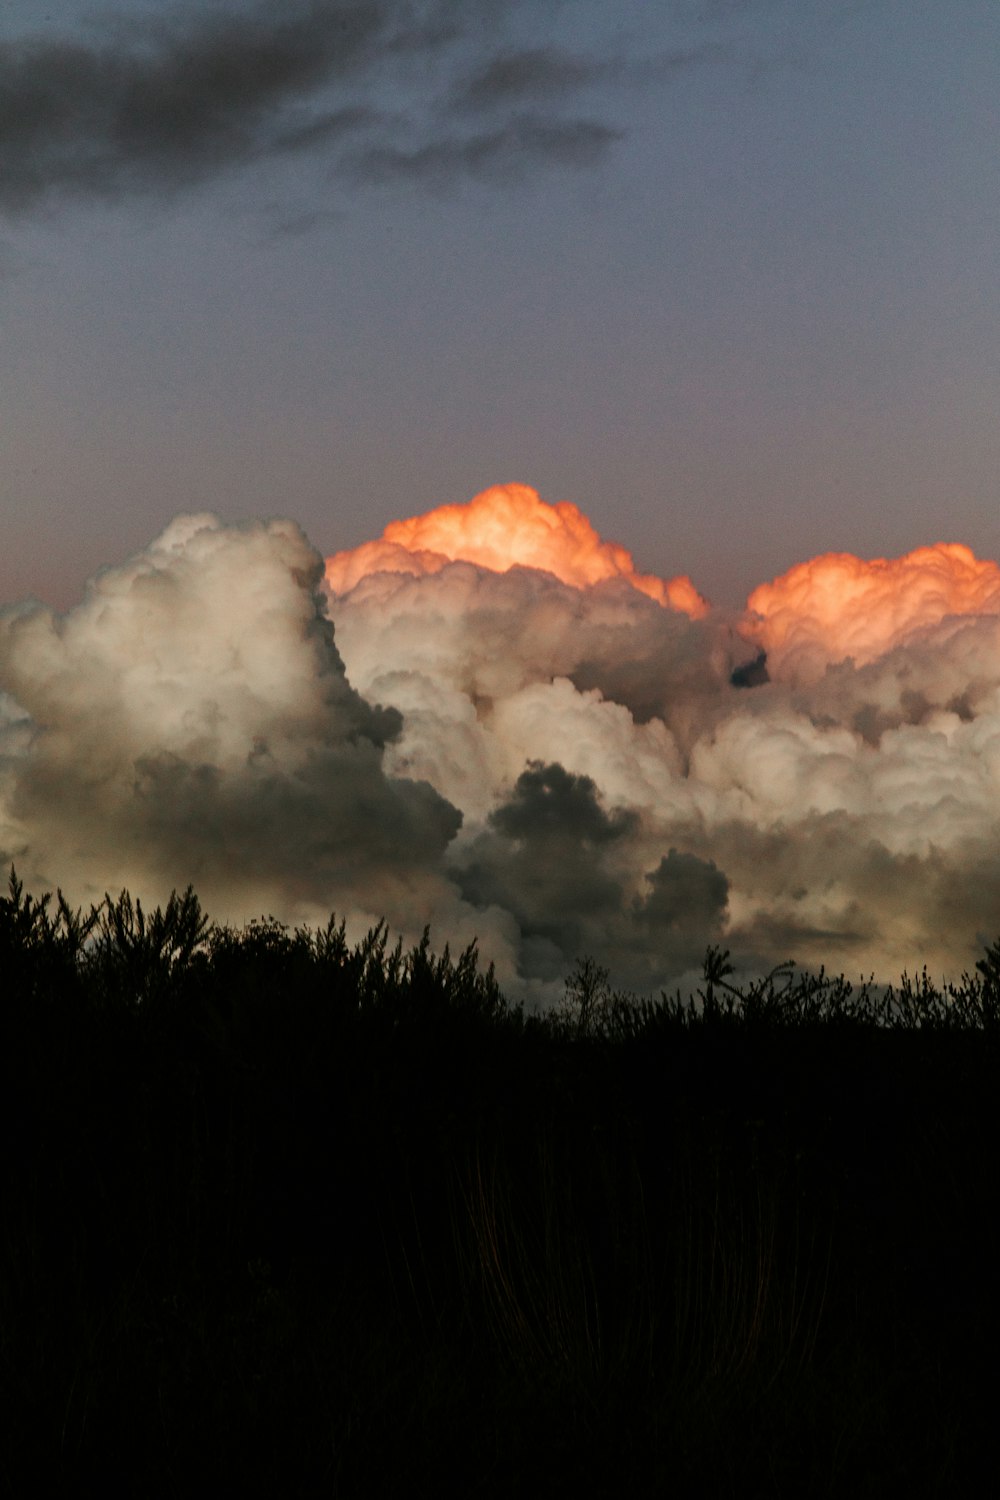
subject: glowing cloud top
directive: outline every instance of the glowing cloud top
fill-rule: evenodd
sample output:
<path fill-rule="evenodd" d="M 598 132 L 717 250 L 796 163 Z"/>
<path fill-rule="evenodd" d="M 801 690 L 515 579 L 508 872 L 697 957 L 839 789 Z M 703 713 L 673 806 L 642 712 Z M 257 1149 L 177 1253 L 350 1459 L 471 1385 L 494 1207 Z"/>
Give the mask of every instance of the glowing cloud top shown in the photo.
<path fill-rule="evenodd" d="M 977 559 L 969 548 L 959 543 L 939 543 L 914 550 L 900 558 L 863 560 L 848 553 L 828 553 L 797 565 L 770 583 L 760 585 L 749 596 L 748 609 L 760 618 L 751 628 L 768 655 L 769 668 L 786 677 L 815 681 L 829 664 L 851 657 L 857 666 L 865 665 L 949 616 L 1000 615 L 1000 569 L 994 561 Z"/>
<path fill-rule="evenodd" d="M 632 555 L 618 544 L 603 540 L 580 510 L 567 500 L 548 505 L 533 488 L 518 484 L 491 486 L 467 504 L 446 504 L 425 514 L 389 523 L 381 538 L 327 558 L 326 579 L 333 594 L 345 594 L 363 578 L 382 571 L 416 575 L 438 573 L 449 561 L 466 561 L 501 574 L 518 565 L 549 572 L 562 582 L 580 588 L 619 578 L 664 606 L 700 619 L 709 608 L 686 575 L 667 580 L 636 572 Z"/>

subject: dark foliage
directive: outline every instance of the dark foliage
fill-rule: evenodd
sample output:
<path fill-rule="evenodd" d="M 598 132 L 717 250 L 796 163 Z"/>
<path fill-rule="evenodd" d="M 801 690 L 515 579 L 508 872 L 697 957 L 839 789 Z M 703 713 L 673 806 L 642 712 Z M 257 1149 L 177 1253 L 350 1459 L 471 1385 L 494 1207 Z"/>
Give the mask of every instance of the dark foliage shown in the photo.
<path fill-rule="evenodd" d="M 149 915 L 125 893 L 86 915 L 26 894 L 14 876 L 0 907 L 0 1397 L 5 1415 L 0 1487 L 14 1495 L 106 1487 L 154 1496 L 220 1488 L 238 1493 L 421 1494 L 877 1495 L 900 1492 L 967 1493 L 993 1434 L 992 1376 L 998 1321 L 995 1086 L 1000 943 L 958 985 L 939 991 L 922 975 L 887 992 L 785 967 L 740 987 L 724 952 L 710 950 L 698 994 L 640 1001 L 611 989 L 607 972 L 585 959 L 568 979 L 564 1007 L 543 1019 L 509 1006 L 471 947 L 458 957 L 392 944 L 383 924 L 352 946 L 342 923 L 304 932 L 265 919 L 237 932 L 210 924 L 191 890 Z"/>

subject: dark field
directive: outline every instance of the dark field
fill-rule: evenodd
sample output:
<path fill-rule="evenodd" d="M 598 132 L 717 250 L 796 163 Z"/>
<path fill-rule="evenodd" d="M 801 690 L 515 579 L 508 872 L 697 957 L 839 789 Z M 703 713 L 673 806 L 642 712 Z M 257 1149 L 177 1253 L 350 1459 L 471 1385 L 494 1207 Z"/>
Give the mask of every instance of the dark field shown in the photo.
<path fill-rule="evenodd" d="M 945 994 L 921 980 L 889 996 L 783 972 L 740 993 L 715 952 L 696 1002 L 642 1004 L 614 994 L 588 963 L 571 977 L 562 1014 L 541 1020 L 509 1007 L 474 957 L 392 949 L 381 930 L 353 949 L 338 928 L 299 934 L 265 922 L 238 933 L 209 927 L 190 894 L 147 918 L 125 897 L 87 918 L 30 900 L 15 882 L 0 907 L 0 1075 L 4 1140 L 0 1162 L 0 1488 L 14 1496 L 94 1487 L 150 1496 L 223 1488 L 237 1494 L 416 1495 L 810 1495 L 969 1494 L 996 1428 L 998 1053 L 998 950 Z"/>

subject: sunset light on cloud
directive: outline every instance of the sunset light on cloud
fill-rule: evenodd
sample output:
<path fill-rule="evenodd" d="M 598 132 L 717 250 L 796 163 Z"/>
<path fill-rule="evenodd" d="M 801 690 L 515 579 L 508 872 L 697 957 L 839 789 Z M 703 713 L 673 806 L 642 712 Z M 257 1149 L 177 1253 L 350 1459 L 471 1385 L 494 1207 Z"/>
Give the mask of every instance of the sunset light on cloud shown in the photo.
<path fill-rule="evenodd" d="M 1000 568 L 994 561 L 977 559 L 969 548 L 960 543 L 940 543 L 919 548 L 901 558 L 864 560 L 844 553 L 824 554 L 796 566 L 779 578 L 756 588 L 749 597 L 748 610 L 760 617 L 753 630 L 775 669 L 819 676 L 826 665 L 850 656 L 858 666 L 874 660 L 918 632 L 950 616 L 1000 615 Z"/>
<path fill-rule="evenodd" d="M 411 935 L 430 922 L 456 940 L 477 937 L 513 995 L 545 1004 L 584 950 L 638 991 L 686 981 L 710 944 L 724 942 L 751 972 L 788 958 L 890 975 L 920 960 L 959 974 L 993 919 L 1000 812 L 1000 568 L 956 544 L 932 544 L 893 561 L 821 555 L 753 591 L 745 611 L 709 607 L 690 586 L 641 577 L 623 546 L 606 542 L 573 504 L 550 505 L 525 485 L 503 485 L 387 527 L 382 538 L 323 561 L 294 521 L 224 523 L 210 513 L 179 518 L 136 557 L 103 570 L 66 615 L 29 601 L 0 611 L 0 853 L 34 883 L 58 881 L 79 901 L 127 883 L 157 898 L 193 879 L 218 915 L 236 921 L 264 909 L 291 921 L 321 922 L 335 909 L 360 928 L 384 914 Z"/>
<path fill-rule="evenodd" d="M 686 576 L 665 580 L 636 572 L 631 554 L 619 545 L 600 538 L 587 518 L 568 500 L 548 505 L 527 485 L 510 484 L 491 487 L 465 505 L 447 504 L 420 516 L 390 522 L 380 539 L 327 559 L 326 580 L 333 593 L 344 593 L 365 576 L 378 572 L 435 573 L 448 561 L 467 561 L 500 573 L 519 565 L 549 572 L 563 582 L 580 588 L 619 578 L 660 603 L 698 618 L 708 607 Z"/>

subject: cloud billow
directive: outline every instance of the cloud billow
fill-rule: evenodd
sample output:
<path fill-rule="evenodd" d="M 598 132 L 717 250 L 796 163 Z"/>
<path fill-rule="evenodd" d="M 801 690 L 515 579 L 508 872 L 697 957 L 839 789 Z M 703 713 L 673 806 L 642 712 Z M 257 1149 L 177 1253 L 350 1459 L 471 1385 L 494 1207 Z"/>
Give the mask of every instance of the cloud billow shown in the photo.
<path fill-rule="evenodd" d="M 292 918 L 318 918 L 335 907 L 377 913 L 398 903 L 405 914 L 411 888 L 419 889 L 419 909 L 462 815 L 429 787 L 385 775 L 384 749 L 402 727 L 399 714 L 366 703 L 349 685 L 317 587 L 323 565 L 296 526 L 285 521 L 230 527 L 204 516 L 181 518 L 140 555 L 94 579 L 83 602 L 63 617 L 36 603 L 0 611 L 0 681 L 7 695 L 6 721 L 0 729 L 0 853 L 29 883 L 60 883 L 81 902 L 126 885 L 159 898 L 193 881 L 220 916 L 243 920 L 270 909 Z"/>
<path fill-rule="evenodd" d="M 359 928 L 385 917 L 412 939 L 427 925 L 455 945 L 477 939 L 513 997 L 550 1003 L 579 958 L 591 955 L 621 985 L 645 992 L 690 983 L 709 945 L 726 945 L 744 971 L 763 971 L 784 960 L 894 980 L 905 967 L 958 978 L 1000 930 L 996 894 L 1000 886 L 1000 567 L 951 542 L 920 549 L 899 560 L 818 557 L 755 591 L 753 612 L 712 611 L 687 579 L 645 576 L 572 505 L 550 506 L 524 485 L 512 485 L 392 525 L 381 539 L 323 561 L 290 520 L 227 525 L 212 516 L 181 517 L 138 555 L 97 575 L 80 604 L 63 616 L 33 602 L 0 609 L 0 854 L 34 890 L 60 885 L 77 904 L 128 885 L 147 902 L 193 882 L 213 915 L 239 923 L 268 911 L 288 922 L 323 922 L 335 910 Z"/>
<path fill-rule="evenodd" d="M 535 763 L 528 766 L 518 779 L 509 798 L 489 816 L 487 829 L 475 840 L 455 874 L 464 897 L 478 908 L 496 907 L 512 914 L 518 923 L 522 948 L 521 969 L 549 980 L 560 980 L 566 971 L 567 955 L 578 953 L 621 908 L 622 888 L 604 855 L 611 844 L 627 835 L 635 818 L 621 809 L 609 814 L 602 808 L 592 780 L 569 774 L 560 765 Z"/>
<path fill-rule="evenodd" d="M 693 588 L 653 595 L 624 550 L 589 583 L 583 561 L 607 549 L 551 506 L 543 528 L 534 492 L 508 485 L 477 498 L 456 517 L 451 506 L 388 528 L 384 539 L 327 561 L 332 613 L 350 680 L 364 693 L 401 709 L 404 730 L 385 752 L 388 767 L 429 781 L 466 815 L 445 858 L 466 899 L 512 941 L 522 977 L 542 979 L 586 951 L 611 968 L 618 982 L 644 989 L 683 980 L 712 943 L 724 943 L 746 968 L 764 970 L 786 959 L 894 978 L 927 962 L 933 974 L 958 977 L 997 930 L 1000 754 L 1000 568 L 956 544 L 936 544 L 889 563 L 831 553 L 754 592 L 746 614 L 706 611 Z M 512 564 L 505 568 L 497 550 L 505 536 Z"/>

